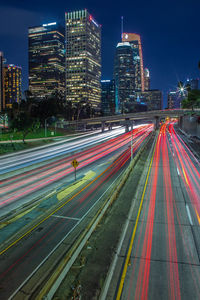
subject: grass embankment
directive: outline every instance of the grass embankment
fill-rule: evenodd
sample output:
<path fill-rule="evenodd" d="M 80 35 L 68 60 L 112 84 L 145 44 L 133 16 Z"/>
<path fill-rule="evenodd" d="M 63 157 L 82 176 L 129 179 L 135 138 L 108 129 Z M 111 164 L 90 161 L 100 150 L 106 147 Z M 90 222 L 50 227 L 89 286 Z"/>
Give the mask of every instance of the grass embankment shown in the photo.
<path fill-rule="evenodd" d="M 0 144 L 0 155 L 4 154 L 18 151 L 23 150 L 24 150 L 35 147 L 44 145 L 52 142 L 52 139 L 44 140 L 41 140 L 43 139 L 32 142 L 27 142 L 25 143 L 21 142 L 15 143 L 17 142 L 9 143 Z"/>
<path fill-rule="evenodd" d="M 23 139 L 23 135 L 22 132 L 14 132 L 10 131 L 8 132 L 2 133 L 0 136 L 0 141 L 11 141 L 12 138 L 13 142 L 15 140 L 21 140 Z M 43 128 L 41 128 L 33 132 L 31 132 L 27 134 L 25 140 L 30 139 L 45 138 L 45 129 Z M 48 129 L 46 133 L 46 137 L 61 136 L 67 134 L 60 130 L 56 130 L 56 133 L 54 129 Z"/>
<path fill-rule="evenodd" d="M 28 134 L 25 139 L 25 143 L 23 143 L 22 138 L 23 140 L 23 136 L 22 132 L 13 132 L 11 131 L 0 134 L 0 141 L 9 141 L 6 143 L 0 143 L 0 155 L 3 154 L 14 152 L 31 148 L 44 145 L 52 142 L 54 140 L 52 139 L 45 139 L 45 132 L 44 128 L 41 128 L 36 131 Z M 66 135 L 68 133 L 63 130 L 56 130 L 56 132 L 52 129 L 48 129 L 46 135 L 46 137 L 53 137 L 57 136 L 57 137 Z M 38 139 L 40 140 L 30 141 L 26 141 L 31 139 Z M 21 142 L 18 141 L 21 140 Z M 53 132 L 54 134 L 51 133 Z M 19 142 L 14 142 L 17 141 Z"/>

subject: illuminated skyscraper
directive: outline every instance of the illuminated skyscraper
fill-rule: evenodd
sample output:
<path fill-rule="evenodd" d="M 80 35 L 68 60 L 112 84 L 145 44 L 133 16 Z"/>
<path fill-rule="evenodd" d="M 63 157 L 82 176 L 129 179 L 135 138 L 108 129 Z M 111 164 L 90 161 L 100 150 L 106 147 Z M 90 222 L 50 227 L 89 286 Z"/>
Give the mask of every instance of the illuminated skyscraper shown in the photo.
<path fill-rule="evenodd" d="M 144 88 L 145 92 L 146 90 L 150 90 L 150 76 L 149 69 L 145 68 L 144 71 Z"/>
<path fill-rule="evenodd" d="M 115 105 L 116 113 L 127 112 L 129 111 L 129 107 L 131 103 L 135 100 L 135 69 L 133 59 L 133 49 L 130 44 L 129 42 L 121 42 L 123 43 L 118 43 L 115 54 L 114 67 L 115 92 Z"/>
<path fill-rule="evenodd" d="M 199 89 L 199 79 L 198 78 L 196 79 L 187 79 L 186 83 L 186 87 L 190 88 L 191 90 L 195 90 Z"/>
<path fill-rule="evenodd" d="M 139 91 L 144 91 L 145 87 L 144 86 L 144 77 L 143 58 L 142 51 L 141 40 L 140 35 L 133 33 L 123 33 L 122 36 L 122 42 L 129 42 L 133 49 L 133 58 L 135 70 L 135 78 L 134 80 L 135 84 L 134 89 L 136 92 Z"/>
<path fill-rule="evenodd" d="M 84 10 L 70 12 L 65 14 L 66 26 L 66 100 L 75 103 L 82 101 L 91 104 L 96 111 L 100 111 L 101 93 L 101 87 L 100 83 L 101 75 L 101 27 L 89 13 L 86 9 Z"/>
<path fill-rule="evenodd" d="M 5 99 L 4 84 L 4 59 L 3 54 L 4 53 L 0 52 L 0 112 L 4 110 L 5 106 Z"/>
<path fill-rule="evenodd" d="M 167 102 L 168 100 L 168 109 L 175 109 L 180 108 L 181 100 L 181 99 L 178 94 L 177 91 L 172 91 L 168 93 Z"/>
<path fill-rule="evenodd" d="M 65 89 L 65 81 L 64 83 L 65 73 L 64 46 L 65 42 L 64 33 L 64 29 L 55 22 L 47 24 L 44 24 L 40 26 L 34 27 L 29 28 L 29 89 L 34 97 L 38 99 L 43 99 L 49 96 L 53 93 L 57 92 L 64 93 Z"/>
<path fill-rule="evenodd" d="M 101 103 L 102 111 L 103 115 L 113 115 L 115 112 L 115 84 L 114 80 L 101 80 Z"/>
<path fill-rule="evenodd" d="M 21 100 L 22 93 L 21 92 L 21 80 L 22 82 L 21 76 L 22 72 L 21 67 L 15 66 L 16 65 L 9 64 L 4 67 L 4 74 L 5 94 L 5 103 L 7 107 L 12 107 L 12 104 L 15 102 L 19 103 Z"/>
<path fill-rule="evenodd" d="M 146 91 L 140 93 L 140 96 L 143 102 L 146 103 L 148 112 L 149 111 L 156 110 L 161 110 L 163 107 L 163 96 L 162 91 L 161 91 L 157 89 L 155 89 Z"/>

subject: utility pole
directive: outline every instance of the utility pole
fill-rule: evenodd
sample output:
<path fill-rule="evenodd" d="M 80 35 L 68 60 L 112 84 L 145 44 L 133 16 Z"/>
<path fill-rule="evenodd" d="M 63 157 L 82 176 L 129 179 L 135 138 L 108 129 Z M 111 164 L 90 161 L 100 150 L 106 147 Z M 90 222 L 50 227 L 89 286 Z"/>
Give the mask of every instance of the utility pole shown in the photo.
<path fill-rule="evenodd" d="M 45 137 L 47 137 L 47 122 L 46 124 L 47 119 L 45 119 Z"/>

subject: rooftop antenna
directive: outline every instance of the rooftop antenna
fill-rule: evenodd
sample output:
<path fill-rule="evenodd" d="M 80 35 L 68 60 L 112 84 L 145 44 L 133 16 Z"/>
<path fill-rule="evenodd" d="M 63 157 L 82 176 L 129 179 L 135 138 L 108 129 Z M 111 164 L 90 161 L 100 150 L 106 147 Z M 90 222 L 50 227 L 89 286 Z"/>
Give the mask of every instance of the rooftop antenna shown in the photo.
<path fill-rule="evenodd" d="M 123 37 L 123 16 L 121 16 L 121 40 Z"/>

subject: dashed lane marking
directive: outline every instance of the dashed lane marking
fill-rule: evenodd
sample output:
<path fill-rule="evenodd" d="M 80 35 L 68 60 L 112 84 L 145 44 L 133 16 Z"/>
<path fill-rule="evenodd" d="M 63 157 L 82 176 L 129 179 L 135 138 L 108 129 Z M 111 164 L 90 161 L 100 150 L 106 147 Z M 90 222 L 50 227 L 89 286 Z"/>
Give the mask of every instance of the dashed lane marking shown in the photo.
<path fill-rule="evenodd" d="M 57 215 L 52 215 L 52 217 L 60 218 L 64 219 L 75 220 L 79 221 L 80 219 L 81 218 L 69 217 Z"/>

